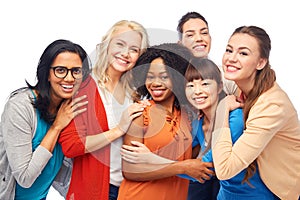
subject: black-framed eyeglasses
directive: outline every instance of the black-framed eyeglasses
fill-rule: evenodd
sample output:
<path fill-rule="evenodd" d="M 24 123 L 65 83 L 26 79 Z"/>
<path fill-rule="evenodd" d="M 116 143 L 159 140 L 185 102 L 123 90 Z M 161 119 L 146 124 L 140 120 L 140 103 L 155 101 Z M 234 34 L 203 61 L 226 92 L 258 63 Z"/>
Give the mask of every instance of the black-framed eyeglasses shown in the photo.
<path fill-rule="evenodd" d="M 68 69 L 67 67 L 61 66 L 55 66 L 50 68 L 53 69 L 54 73 L 54 75 L 58 78 L 64 79 L 68 74 L 70 70 L 71 72 L 71 74 L 74 79 L 79 79 L 83 77 L 84 71 L 83 72 L 82 67 L 75 67 Z"/>

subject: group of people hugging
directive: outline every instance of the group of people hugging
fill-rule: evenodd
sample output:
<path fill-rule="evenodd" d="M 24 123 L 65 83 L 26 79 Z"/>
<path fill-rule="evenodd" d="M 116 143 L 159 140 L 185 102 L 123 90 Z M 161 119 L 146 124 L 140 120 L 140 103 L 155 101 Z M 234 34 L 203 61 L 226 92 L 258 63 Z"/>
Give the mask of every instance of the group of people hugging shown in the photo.
<path fill-rule="evenodd" d="M 178 23 L 178 42 L 150 45 L 147 30 L 139 23 L 135 21 L 123 20 L 116 22 L 107 32 L 97 46 L 97 55 L 94 63 L 80 45 L 68 40 L 60 39 L 54 41 L 46 47 L 39 60 L 36 72 L 36 84 L 31 84 L 26 81 L 26 87 L 20 88 L 11 93 L 5 105 L 0 124 L 0 199 L 11 200 L 46 200 L 50 187 L 54 187 L 65 199 L 72 200 L 213 200 L 270 200 L 275 199 L 298 200 L 300 195 L 300 126 L 297 112 L 289 98 L 276 81 L 276 75 L 270 64 L 271 41 L 265 29 L 253 25 L 237 27 L 229 38 L 224 50 L 221 67 L 208 57 L 211 47 L 211 38 L 208 23 L 202 15 L 196 12 L 188 12 L 181 17 Z"/>

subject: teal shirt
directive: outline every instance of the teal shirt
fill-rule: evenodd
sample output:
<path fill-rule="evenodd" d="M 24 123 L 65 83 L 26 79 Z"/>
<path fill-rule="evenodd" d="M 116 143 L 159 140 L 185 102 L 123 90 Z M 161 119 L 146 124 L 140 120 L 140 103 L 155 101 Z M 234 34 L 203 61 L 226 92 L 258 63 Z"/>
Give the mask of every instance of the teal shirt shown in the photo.
<path fill-rule="evenodd" d="M 51 158 L 45 167 L 42 172 L 35 181 L 30 188 L 21 187 L 18 183 L 16 184 L 15 197 L 16 200 L 39 200 L 46 197 L 48 193 L 54 179 L 61 167 L 64 156 L 60 144 L 57 143 L 52 153 L 53 154 Z M 40 116 L 39 112 L 37 110 L 37 127 L 36 132 L 32 140 L 32 144 L 33 152 L 38 147 L 49 129 L 51 125 L 45 122 Z"/>

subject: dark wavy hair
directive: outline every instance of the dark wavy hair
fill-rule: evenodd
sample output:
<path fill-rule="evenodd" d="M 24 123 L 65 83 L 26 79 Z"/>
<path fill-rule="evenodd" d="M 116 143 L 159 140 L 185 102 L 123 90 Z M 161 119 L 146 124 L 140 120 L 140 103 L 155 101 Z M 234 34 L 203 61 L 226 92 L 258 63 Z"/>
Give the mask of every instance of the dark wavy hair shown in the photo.
<path fill-rule="evenodd" d="M 208 23 L 204 17 L 200 14 L 197 12 L 189 12 L 187 13 L 181 17 L 181 18 L 178 23 L 177 29 L 179 38 L 181 41 L 183 32 L 183 26 L 188 20 L 193 19 L 200 19 L 204 21 L 206 24 L 208 28 Z"/>
<path fill-rule="evenodd" d="M 174 106 L 180 109 L 180 103 L 186 102 L 185 94 L 184 89 L 184 75 L 187 67 L 192 56 L 190 52 L 187 48 L 180 44 L 174 43 L 162 43 L 164 44 L 157 45 L 150 47 L 141 55 L 137 61 L 135 66 L 132 71 L 132 79 L 130 83 L 131 87 L 136 91 L 133 95 L 133 99 L 137 101 L 144 97 L 151 98 L 151 97 L 145 85 L 147 74 L 150 67 L 151 62 L 157 58 L 161 58 L 166 66 L 167 73 L 170 77 L 173 87 L 173 91 L 175 98 Z"/>
<path fill-rule="evenodd" d="M 33 86 L 26 81 L 28 88 L 33 89 L 38 91 L 38 95 L 36 101 L 32 103 L 36 109 L 39 110 L 41 116 L 47 123 L 52 123 L 56 116 L 49 113 L 50 97 L 50 91 L 49 93 L 51 87 L 48 79 L 52 63 L 59 54 L 65 52 L 70 52 L 78 54 L 81 59 L 82 63 L 83 73 L 83 80 L 85 80 L 89 75 L 91 68 L 91 63 L 88 55 L 84 49 L 79 45 L 72 42 L 68 40 L 58 39 L 60 40 L 56 40 L 47 46 L 40 58 L 38 63 L 36 75 L 37 79 L 37 83 Z"/>

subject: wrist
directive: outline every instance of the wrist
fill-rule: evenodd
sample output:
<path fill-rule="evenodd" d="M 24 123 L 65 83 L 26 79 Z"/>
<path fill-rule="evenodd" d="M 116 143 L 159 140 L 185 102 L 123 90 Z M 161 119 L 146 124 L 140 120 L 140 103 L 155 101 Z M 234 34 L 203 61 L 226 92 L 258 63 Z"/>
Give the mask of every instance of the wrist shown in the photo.
<path fill-rule="evenodd" d="M 123 129 L 122 131 L 122 127 L 121 129 L 119 125 L 117 125 L 114 129 L 115 134 L 119 136 L 119 137 L 124 135 L 126 133 Z"/>
<path fill-rule="evenodd" d="M 62 127 L 61 129 L 60 127 L 53 124 L 50 128 L 50 130 L 54 131 L 55 132 L 60 133 L 62 131 Z"/>

